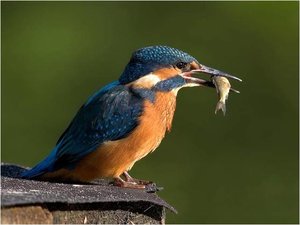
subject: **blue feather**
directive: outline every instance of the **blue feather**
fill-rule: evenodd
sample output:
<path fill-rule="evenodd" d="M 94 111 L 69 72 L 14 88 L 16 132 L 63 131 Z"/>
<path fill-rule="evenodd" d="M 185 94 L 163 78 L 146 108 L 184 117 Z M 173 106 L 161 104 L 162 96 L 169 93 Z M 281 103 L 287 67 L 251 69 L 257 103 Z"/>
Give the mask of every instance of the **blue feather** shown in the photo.
<path fill-rule="evenodd" d="M 155 102 L 155 94 L 156 94 L 154 90 L 152 89 L 140 88 L 136 88 L 138 89 L 132 89 L 133 92 L 137 95 L 138 95 L 143 98 L 148 100 L 153 103 Z"/>
<path fill-rule="evenodd" d="M 175 76 L 165 80 L 163 80 L 157 83 L 154 87 L 154 89 L 160 91 L 164 92 L 168 92 L 176 88 L 181 87 L 186 83 L 184 78 L 182 76 L 178 75 L 176 76 Z"/>
<path fill-rule="evenodd" d="M 50 155 L 45 158 L 45 159 L 30 170 L 25 171 L 22 175 L 23 178 L 29 178 L 36 177 L 42 174 L 46 171 L 52 170 L 52 168 L 51 168 L 54 164 L 55 162 L 55 158 L 57 150 L 57 147 L 55 147 L 51 153 L 50 154 Z"/>
<path fill-rule="evenodd" d="M 198 62 L 195 58 L 184 52 L 177 49 L 166 46 L 152 46 L 139 49 L 133 53 L 129 62 L 125 68 L 119 79 L 121 84 L 126 84 L 138 79 L 139 78 L 156 70 L 163 68 L 167 68 L 173 66 L 179 62 L 184 62 L 189 63 L 193 61 Z"/>
<path fill-rule="evenodd" d="M 48 157 L 32 169 L 24 173 L 22 177 L 31 178 L 62 168 L 67 168 L 71 169 L 75 167 L 78 162 L 85 156 L 98 148 L 103 143 L 107 141 L 112 141 L 121 139 L 129 135 L 132 130 L 138 125 L 138 119 L 143 111 L 143 97 L 132 92 L 130 88 L 119 84 L 118 82 L 113 82 L 97 92 L 89 98 L 87 102 L 82 106 L 69 126 L 59 139 L 56 146 Z"/>

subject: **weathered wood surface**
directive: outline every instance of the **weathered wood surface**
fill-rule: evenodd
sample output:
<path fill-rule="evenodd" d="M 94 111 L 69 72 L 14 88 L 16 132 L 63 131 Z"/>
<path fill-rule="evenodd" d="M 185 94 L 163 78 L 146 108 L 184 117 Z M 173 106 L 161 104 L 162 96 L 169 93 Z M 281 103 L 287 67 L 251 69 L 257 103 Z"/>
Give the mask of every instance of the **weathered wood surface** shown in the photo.
<path fill-rule="evenodd" d="M 154 193 L 149 193 L 143 190 L 126 189 L 112 186 L 105 180 L 100 180 L 91 184 L 75 184 L 53 183 L 38 181 L 28 180 L 17 178 L 26 169 L 17 165 L 7 164 L 1 164 L 1 215 L 2 223 L 42 223 L 46 224 L 57 223 L 71 223 L 75 224 L 80 223 L 97 224 L 102 223 L 119 224 L 136 223 L 141 224 L 145 223 L 156 224 L 161 224 L 165 223 L 165 208 L 175 212 L 174 208 L 160 198 Z M 154 187 L 149 187 L 148 191 L 152 191 Z"/>

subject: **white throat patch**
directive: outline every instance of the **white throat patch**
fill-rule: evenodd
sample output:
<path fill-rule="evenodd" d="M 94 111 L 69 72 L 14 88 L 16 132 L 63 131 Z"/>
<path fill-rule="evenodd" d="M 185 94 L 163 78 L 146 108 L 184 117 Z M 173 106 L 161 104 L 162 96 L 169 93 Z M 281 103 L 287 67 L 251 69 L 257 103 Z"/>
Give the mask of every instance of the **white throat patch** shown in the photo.
<path fill-rule="evenodd" d="M 152 73 L 145 75 L 142 77 L 138 79 L 133 82 L 132 81 L 132 85 L 136 88 L 150 88 L 157 84 L 157 83 L 161 81 L 161 79 L 156 75 Z"/>

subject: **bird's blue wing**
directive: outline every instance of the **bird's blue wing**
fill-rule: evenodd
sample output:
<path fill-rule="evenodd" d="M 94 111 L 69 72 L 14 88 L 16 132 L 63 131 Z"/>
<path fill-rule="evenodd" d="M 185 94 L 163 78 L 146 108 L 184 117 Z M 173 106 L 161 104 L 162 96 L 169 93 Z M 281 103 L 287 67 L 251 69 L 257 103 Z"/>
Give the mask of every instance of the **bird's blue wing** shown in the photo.
<path fill-rule="evenodd" d="M 80 159 L 91 152 L 97 149 L 100 145 L 106 141 L 111 141 L 121 139 L 127 136 L 138 124 L 138 119 L 142 112 L 143 99 L 137 95 L 134 94 L 128 87 L 121 85 L 117 82 L 113 82 L 96 93 L 82 106 L 69 126 L 59 139 L 56 146 L 50 155 L 43 161 L 22 177 L 33 177 L 38 176 L 46 172 L 53 171 L 60 168 L 73 168 Z"/>
<path fill-rule="evenodd" d="M 118 85 L 97 95 L 81 108 L 65 133 L 58 144 L 59 148 L 57 154 L 58 158 L 63 157 L 72 157 L 67 161 L 77 161 L 73 159 L 77 157 L 81 158 L 84 154 L 85 155 L 94 150 L 103 142 L 117 140 L 125 137 L 137 126 L 138 118 L 142 112 L 142 108 L 143 100 L 132 93 L 128 87 L 122 85 Z"/>

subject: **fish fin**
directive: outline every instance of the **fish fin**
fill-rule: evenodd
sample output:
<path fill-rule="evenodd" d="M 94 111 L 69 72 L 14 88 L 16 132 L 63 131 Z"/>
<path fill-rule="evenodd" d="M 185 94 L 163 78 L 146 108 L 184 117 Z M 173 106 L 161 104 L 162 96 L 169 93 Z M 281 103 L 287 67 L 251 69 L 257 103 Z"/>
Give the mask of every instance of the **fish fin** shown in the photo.
<path fill-rule="evenodd" d="M 230 91 L 233 92 L 240 94 L 240 91 L 236 90 L 237 89 L 230 88 Z"/>
<path fill-rule="evenodd" d="M 226 113 L 226 107 L 225 102 L 219 101 L 216 106 L 215 110 L 215 114 L 217 114 L 217 112 L 221 109 L 223 113 L 224 117 Z"/>

